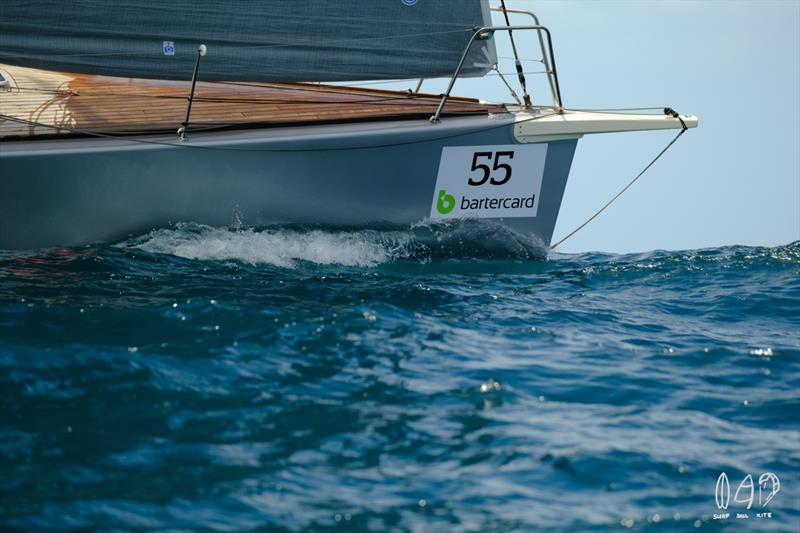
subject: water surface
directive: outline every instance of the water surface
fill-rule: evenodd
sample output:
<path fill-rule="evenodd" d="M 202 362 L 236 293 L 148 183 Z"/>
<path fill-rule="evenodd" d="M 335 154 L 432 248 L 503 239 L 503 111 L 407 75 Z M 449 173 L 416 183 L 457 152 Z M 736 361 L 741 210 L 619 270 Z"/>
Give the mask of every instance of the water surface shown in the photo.
<path fill-rule="evenodd" d="M 0 526 L 33 530 L 74 528 L 127 529 L 466 531 L 748 530 L 798 531 L 800 517 L 800 242 L 776 248 L 740 247 L 624 255 L 592 254 L 537 256 L 528 243 L 467 228 L 424 227 L 366 230 L 279 228 L 233 230 L 182 224 L 115 244 L 31 252 L 0 252 Z M 732 488 L 729 520 L 716 520 L 715 482 L 724 471 Z M 758 477 L 767 471 L 779 477 L 782 489 L 764 509 L 759 503 Z M 756 478 L 753 507 L 733 502 L 735 489 L 748 473 Z M 735 520 L 737 510 L 751 518 Z"/>

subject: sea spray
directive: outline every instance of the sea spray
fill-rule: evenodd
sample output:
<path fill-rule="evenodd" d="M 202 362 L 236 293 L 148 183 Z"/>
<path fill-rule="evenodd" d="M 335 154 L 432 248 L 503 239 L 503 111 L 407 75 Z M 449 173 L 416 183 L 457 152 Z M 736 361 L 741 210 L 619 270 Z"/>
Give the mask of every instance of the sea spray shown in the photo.
<path fill-rule="evenodd" d="M 398 260 L 415 260 L 419 261 L 448 258 L 475 259 L 496 258 L 520 259 L 543 258 L 546 248 L 539 242 L 501 226 L 475 220 L 452 222 L 423 222 L 410 226 L 387 226 L 374 229 L 354 228 L 285 226 L 216 228 L 197 224 L 178 224 L 174 227 L 155 230 L 144 236 L 125 241 L 117 246 L 140 249 L 149 252 L 169 254 L 189 259 L 208 260 L 232 260 L 254 265 L 261 264 L 291 268 L 303 262 L 321 265 L 363 266 L 370 267 Z"/>

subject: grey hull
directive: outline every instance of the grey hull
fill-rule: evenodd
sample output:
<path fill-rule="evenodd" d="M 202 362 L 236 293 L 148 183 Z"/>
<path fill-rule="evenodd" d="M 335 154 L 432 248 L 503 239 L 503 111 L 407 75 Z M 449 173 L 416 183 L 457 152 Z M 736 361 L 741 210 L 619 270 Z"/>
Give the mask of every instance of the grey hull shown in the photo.
<path fill-rule="evenodd" d="M 352 225 L 380 223 L 412 224 L 429 216 L 443 147 L 517 144 L 513 134 L 513 115 L 486 117 L 452 117 L 435 126 L 425 121 L 381 122 L 194 134 L 178 147 L 174 137 L 148 137 L 139 141 L 93 138 L 0 142 L 0 249 L 27 249 L 115 240 L 179 222 L 194 222 L 216 226 L 230 225 L 235 218 L 253 226 L 277 223 Z M 577 140 L 549 140 L 537 216 L 491 220 L 547 245 L 551 239 Z"/>

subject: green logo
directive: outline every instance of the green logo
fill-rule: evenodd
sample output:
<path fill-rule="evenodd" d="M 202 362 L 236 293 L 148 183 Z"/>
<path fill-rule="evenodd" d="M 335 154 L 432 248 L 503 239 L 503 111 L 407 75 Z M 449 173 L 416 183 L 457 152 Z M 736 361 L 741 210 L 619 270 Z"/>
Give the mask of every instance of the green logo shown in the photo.
<path fill-rule="evenodd" d="M 441 189 L 438 194 L 437 202 L 436 207 L 438 212 L 444 215 L 450 213 L 454 209 L 455 205 L 455 198 L 451 195 L 446 193 L 446 189 Z"/>

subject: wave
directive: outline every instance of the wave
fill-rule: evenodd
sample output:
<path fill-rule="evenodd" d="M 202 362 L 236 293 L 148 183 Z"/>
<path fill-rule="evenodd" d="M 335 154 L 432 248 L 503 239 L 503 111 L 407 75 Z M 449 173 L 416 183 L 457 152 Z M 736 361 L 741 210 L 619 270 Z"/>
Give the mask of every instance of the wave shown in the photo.
<path fill-rule="evenodd" d="M 118 245 L 151 253 L 168 254 L 182 258 L 200 260 L 232 260 L 254 265 L 264 264 L 287 268 L 292 268 L 304 263 L 331 265 L 371 267 L 399 260 L 428 261 L 435 259 L 540 259 L 546 257 L 547 249 L 542 243 L 530 237 L 518 234 L 500 225 L 476 221 L 454 222 L 422 222 L 411 226 L 363 228 L 284 226 L 271 226 L 259 228 L 222 228 L 184 222 L 171 228 L 154 230 L 143 236 L 128 240 Z"/>
<path fill-rule="evenodd" d="M 792 268 L 800 265 L 800 240 L 785 245 L 768 247 L 736 245 L 697 249 L 679 250 L 655 250 L 646 252 L 618 254 L 591 252 L 573 254 L 551 253 L 549 258 L 566 263 L 614 271 L 640 270 L 644 271 L 684 269 L 691 270 L 706 270 L 712 268 L 727 270 L 762 268 Z"/>

